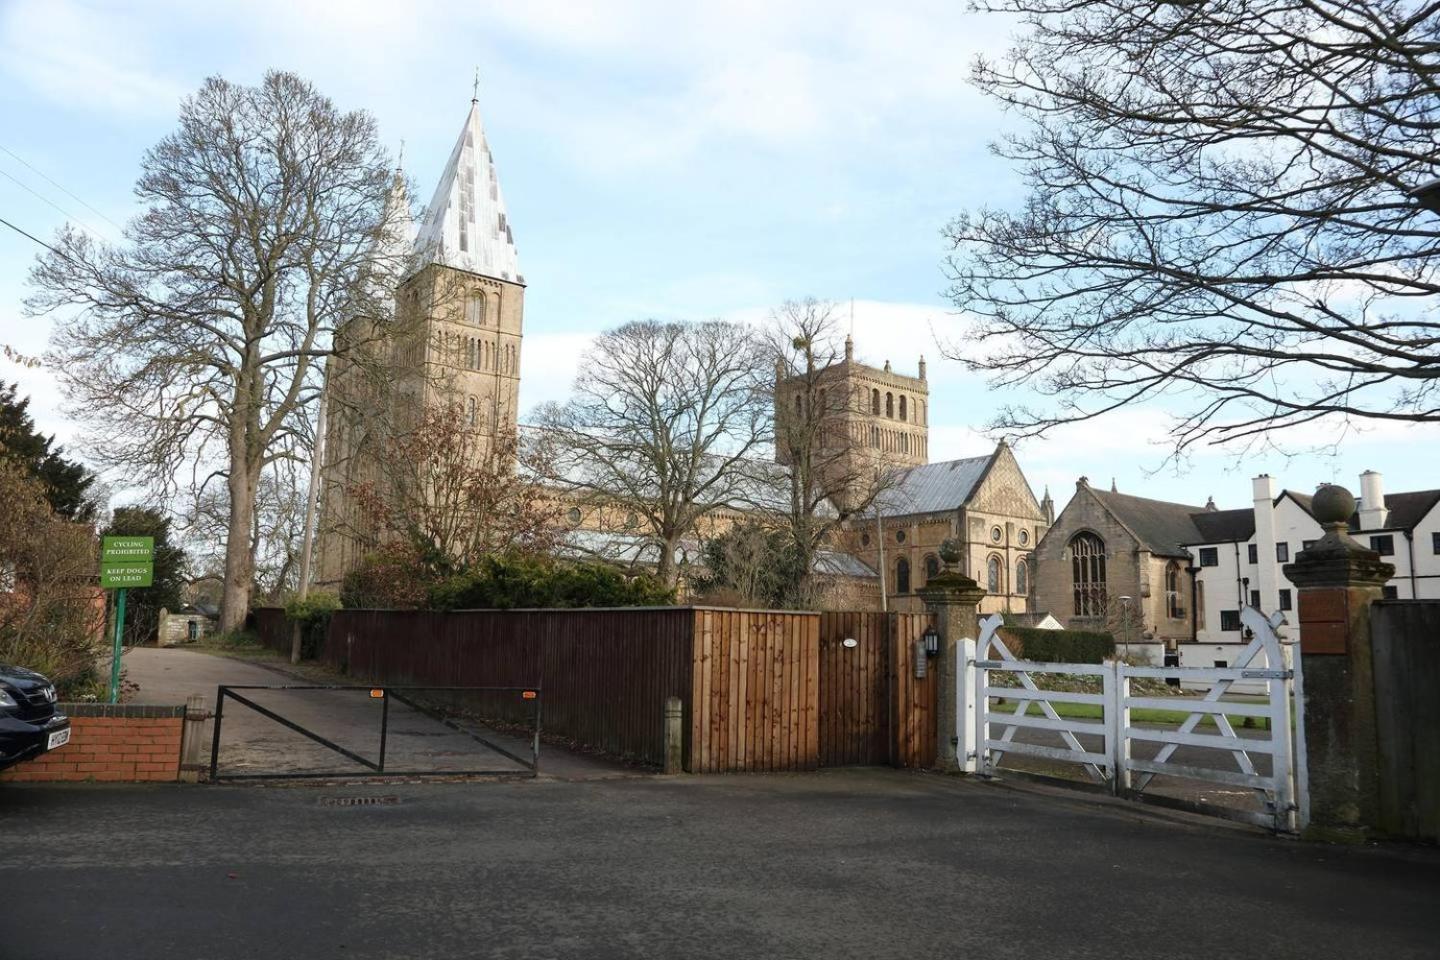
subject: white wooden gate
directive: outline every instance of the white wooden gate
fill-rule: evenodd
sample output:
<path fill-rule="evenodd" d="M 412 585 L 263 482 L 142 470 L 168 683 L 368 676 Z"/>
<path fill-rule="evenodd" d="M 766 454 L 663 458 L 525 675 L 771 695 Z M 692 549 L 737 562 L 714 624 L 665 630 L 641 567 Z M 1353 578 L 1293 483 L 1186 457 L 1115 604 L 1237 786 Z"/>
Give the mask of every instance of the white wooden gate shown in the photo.
<path fill-rule="evenodd" d="M 964 641 L 966 669 L 957 671 L 959 715 L 958 743 L 968 771 L 995 777 L 1006 754 L 1012 753 L 1077 764 L 1095 781 L 1124 797 L 1192 808 L 1270 827 L 1281 832 L 1299 832 L 1308 820 L 1308 793 L 1305 777 L 1300 659 L 1292 653 L 1294 643 L 1279 636 L 1283 613 L 1270 618 L 1246 606 L 1240 620 L 1253 637 L 1229 668 L 1132 666 L 1116 660 L 1102 664 L 1046 663 L 1017 660 L 997 633 L 1003 621 L 998 613 L 982 621 L 979 641 Z M 1262 810 L 1220 809 L 1146 792 L 1158 775 L 1255 790 Z M 1140 677 L 1174 679 L 1204 688 L 1199 697 L 1133 697 L 1130 681 Z M 1035 678 L 1049 673 L 1099 677 L 1100 693 L 1041 689 Z M 1173 760 L 1180 747 L 1205 748 L 1230 756 L 1235 769 L 1212 768 Z M 1177 729 L 1132 723 L 1133 709 L 1158 709 L 1189 714 Z M 1241 681 L 1264 684 L 1264 702 L 1225 699 L 1233 684 Z M 1266 736 L 1240 736 L 1230 719 L 1250 717 L 1268 720 Z M 1065 717 L 1058 708 L 1068 704 L 1100 706 L 1100 718 Z M 1132 755 L 1135 742 L 1160 744 L 1154 756 L 1145 760 Z M 1205 717 L 1213 718 L 1216 733 L 1196 732 Z M 1014 676 L 1018 686 L 993 686 L 1000 675 Z M 1257 768 L 1256 757 L 1268 757 L 1268 772 Z M 1040 731 L 1020 740 L 1020 731 Z"/>

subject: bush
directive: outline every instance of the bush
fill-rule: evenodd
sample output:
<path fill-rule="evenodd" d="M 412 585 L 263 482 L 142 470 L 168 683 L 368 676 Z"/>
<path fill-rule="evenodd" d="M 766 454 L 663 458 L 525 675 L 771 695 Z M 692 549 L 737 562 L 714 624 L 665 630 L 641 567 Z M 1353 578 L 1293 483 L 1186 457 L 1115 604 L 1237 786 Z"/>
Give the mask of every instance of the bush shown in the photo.
<path fill-rule="evenodd" d="M 293 598 L 286 603 L 284 608 L 287 621 L 298 626 L 302 630 L 301 645 L 301 659 L 312 659 L 318 656 L 333 612 L 341 607 L 339 595 L 323 591 L 316 591 L 303 598 Z"/>
<path fill-rule="evenodd" d="M 364 557 L 357 567 L 344 576 L 339 599 L 345 608 L 360 609 L 417 609 L 425 606 L 428 593 L 437 583 L 432 564 L 420 548 L 410 541 L 398 540 L 386 544 Z"/>
<path fill-rule="evenodd" d="M 439 610 L 472 609 L 523 609 L 646 606 L 673 604 L 675 594 L 649 575 L 628 576 L 617 568 L 606 564 L 562 562 L 546 557 L 525 555 L 483 558 L 469 569 L 438 584 L 429 592 L 429 608 Z"/>
<path fill-rule="evenodd" d="M 1088 663 L 1098 664 L 1115 656 L 1115 639 L 1110 633 L 1079 630 L 1049 630 L 1036 628 L 1005 626 L 1001 634 L 1017 657 L 1037 662 Z"/>

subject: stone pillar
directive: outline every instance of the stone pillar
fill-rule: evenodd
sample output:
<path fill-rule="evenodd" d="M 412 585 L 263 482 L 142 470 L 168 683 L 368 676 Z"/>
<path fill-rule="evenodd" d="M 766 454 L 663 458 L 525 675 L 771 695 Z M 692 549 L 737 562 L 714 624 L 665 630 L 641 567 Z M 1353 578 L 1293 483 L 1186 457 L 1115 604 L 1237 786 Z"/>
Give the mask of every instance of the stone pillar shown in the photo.
<path fill-rule="evenodd" d="M 1355 498 L 1343 486 L 1323 485 L 1313 497 L 1312 513 L 1325 530 L 1324 536 L 1283 568 L 1286 576 L 1297 587 L 1305 703 L 1305 729 L 1312 831 L 1321 835 L 1358 835 L 1375 824 L 1378 808 L 1378 754 L 1369 607 L 1382 596 L 1383 585 L 1394 575 L 1394 568 L 1348 535 L 1348 523 L 1355 510 Z"/>
<path fill-rule="evenodd" d="M 956 540 L 947 540 L 938 551 L 944 566 L 942 571 L 916 592 L 935 619 L 940 639 L 939 653 L 933 665 L 937 687 L 937 747 L 936 768 L 944 772 L 957 772 L 960 768 L 956 750 L 957 722 L 956 680 L 959 669 L 957 646 L 960 638 L 977 635 L 977 607 L 987 592 L 960 568 L 964 550 Z"/>

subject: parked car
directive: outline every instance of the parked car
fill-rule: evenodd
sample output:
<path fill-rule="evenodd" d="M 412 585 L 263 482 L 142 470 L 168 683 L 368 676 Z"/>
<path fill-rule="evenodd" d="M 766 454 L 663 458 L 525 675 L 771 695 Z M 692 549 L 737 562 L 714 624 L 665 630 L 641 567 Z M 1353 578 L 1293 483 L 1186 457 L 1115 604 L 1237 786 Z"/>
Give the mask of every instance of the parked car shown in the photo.
<path fill-rule="evenodd" d="M 57 711 L 55 686 L 43 675 L 22 667 L 0 664 L 0 770 L 68 743 L 71 733 L 69 719 Z"/>

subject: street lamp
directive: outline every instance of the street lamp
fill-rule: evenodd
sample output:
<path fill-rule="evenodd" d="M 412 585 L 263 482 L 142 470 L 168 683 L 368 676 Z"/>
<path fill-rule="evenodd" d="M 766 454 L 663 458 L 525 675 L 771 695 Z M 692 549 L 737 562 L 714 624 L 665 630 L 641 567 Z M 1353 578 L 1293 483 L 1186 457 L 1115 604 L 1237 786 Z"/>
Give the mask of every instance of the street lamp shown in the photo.
<path fill-rule="evenodd" d="M 1433 212 L 1440 213 L 1440 178 L 1436 178 L 1420 184 L 1407 192 L 1407 196 L 1413 199 L 1421 206 Z"/>

